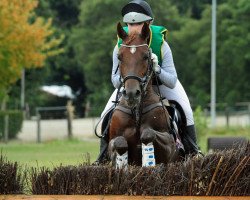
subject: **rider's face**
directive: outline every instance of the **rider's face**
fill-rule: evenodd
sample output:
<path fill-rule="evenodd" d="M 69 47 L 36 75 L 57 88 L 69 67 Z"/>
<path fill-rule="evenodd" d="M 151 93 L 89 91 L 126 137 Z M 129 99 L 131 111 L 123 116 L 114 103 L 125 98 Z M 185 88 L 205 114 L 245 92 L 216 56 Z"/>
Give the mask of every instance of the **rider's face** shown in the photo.
<path fill-rule="evenodd" d="M 140 23 L 134 23 L 132 24 L 128 23 L 128 29 L 130 33 L 133 32 L 135 32 L 140 33 L 144 23 L 142 22 Z"/>

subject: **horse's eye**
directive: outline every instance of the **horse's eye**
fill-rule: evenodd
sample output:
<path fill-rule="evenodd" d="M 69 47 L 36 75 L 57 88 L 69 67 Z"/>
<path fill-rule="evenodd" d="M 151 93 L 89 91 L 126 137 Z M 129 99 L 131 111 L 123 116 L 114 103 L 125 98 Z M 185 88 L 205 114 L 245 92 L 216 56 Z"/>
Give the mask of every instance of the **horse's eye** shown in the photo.
<path fill-rule="evenodd" d="M 144 60 L 148 60 L 149 57 L 148 54 L 145 54 L 144 56 L 143 54 L 143 58 Z"/>
<path fill-rule="evenodd" d="M 118 54 L 117 56 L 119 61 L 123 60 L 122 59 L 122 58 L 121 54 Z"/>

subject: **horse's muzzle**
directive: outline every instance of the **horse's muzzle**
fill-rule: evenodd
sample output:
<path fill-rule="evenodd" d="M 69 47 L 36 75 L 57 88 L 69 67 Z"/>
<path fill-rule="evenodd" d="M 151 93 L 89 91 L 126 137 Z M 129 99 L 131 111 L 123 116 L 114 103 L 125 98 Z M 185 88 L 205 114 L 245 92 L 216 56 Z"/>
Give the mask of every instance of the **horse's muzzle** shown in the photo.
<path fill-rule="evenodd" d="M 124 97 L 128 104 L 128 106 L 133 107 L 134 107 L 139 104 L 141 96 L 141 90 L 137 89 L 127 89 L 125 88 L 122 93 L 123 97 Z"/>

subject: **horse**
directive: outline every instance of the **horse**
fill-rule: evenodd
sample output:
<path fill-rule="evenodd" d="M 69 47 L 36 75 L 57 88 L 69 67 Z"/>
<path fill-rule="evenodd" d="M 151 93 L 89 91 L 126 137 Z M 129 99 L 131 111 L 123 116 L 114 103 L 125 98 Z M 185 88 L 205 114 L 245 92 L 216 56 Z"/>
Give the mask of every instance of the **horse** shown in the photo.
<path fill-rule="evenodd" d="M 146 166 L 154 166 L 157 164 L 163 163 L 165 164 L 177 160 L 179 153 L 176 147 L 176 141 L 174 136 L 171 132 L 170 118 L 169 113 L 159 95 L 153 90 L 152 79 L 156 75 L 153 69 L 151 57 L 151 50 L 148 45 L 150 34 L 150 29 L 148 24 L 144 23 L 140 34 L 135 32 L 128 34 L 126 32 L 119 22 L 117 25 L 117 33 L 122 42 L 118 55 L 122 86 L 123 86 L 122 95 L 118 103 L 113 112 L 110 123 L 108 133 L 109 137 L 108 154 L 113 164 L 118 168 L 126 167 L 128 164 Z"/>

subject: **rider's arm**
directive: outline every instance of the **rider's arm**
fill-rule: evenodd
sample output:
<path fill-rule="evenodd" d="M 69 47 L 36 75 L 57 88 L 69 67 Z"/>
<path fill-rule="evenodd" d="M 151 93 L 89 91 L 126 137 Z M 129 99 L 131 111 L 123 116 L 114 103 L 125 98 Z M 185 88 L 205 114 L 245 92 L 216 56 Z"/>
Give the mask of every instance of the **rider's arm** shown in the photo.
<path fill-rule="evenodd" d="M 118 46 L 116 45 L 113 51 L 113 65 L 112 69 L 111 80 L 115 88 L 119 88 L 120 84 L 121 84 L 120 79 L 120 71 L 118 65 L 119 65 L 118 54 Z"/>
<path fill-rule="evenodd" d="M 159 77 L 163 84 L 168 87 L 172 89 L 174 88 L 177 81 L 177 75 L 175 67 L 173 60 L 172 53 L 170 48 L 167 42 L 164 41 L 162 47 L 161 52 L 162 50 L 162 59 L 161 72 L 159 75 Z"/>

